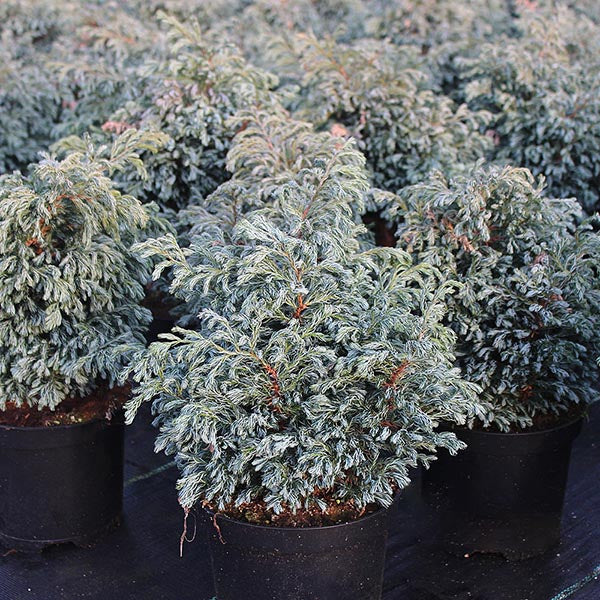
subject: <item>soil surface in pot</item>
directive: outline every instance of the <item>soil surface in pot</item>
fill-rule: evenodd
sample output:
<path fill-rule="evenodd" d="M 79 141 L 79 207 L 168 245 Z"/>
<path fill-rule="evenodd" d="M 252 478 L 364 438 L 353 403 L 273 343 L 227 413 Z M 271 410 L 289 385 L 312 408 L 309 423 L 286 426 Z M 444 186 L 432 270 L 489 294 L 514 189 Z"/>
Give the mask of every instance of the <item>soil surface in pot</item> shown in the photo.
<path fill-rule="evenodd" d="M 121 408 L 129 398 L 130 386 L 121 386 L 110 389 L 106 386 L 102 386 L 84 398 L 70 398 L 64 401 L 53 411 L 46 407 L 41 409 L 27 406 L 18 406 L 11 402 L 7 402 L 5 411 L 0 410 L 0 425 L 19 427 L 49 427 L 54 426 L 80 424 L 102 419 L 110 420 L 115 413 Z"/>
<path fill-rule="evenodd" d="M 294 512 L 288 509 L 276 515 L 263 501 L 257 501 L 235 506 L 231 503 L 221 510 L 211 503 L 207 503 L 203 505 L 213 513 L 226 516 L 235 520 L 252 524 L 276 527 L 291 527 L 300 528 L 321 527 L 341 524 L 351 522 L 377 511 L 380 507 L 374 503 L 362 509 L 358 509 L 352 501 L 344 502 L 333 498 L 324 493 L 319 493 L 318 498 L 327 504 L 327 508 L 323 511 L 316 504 L 308 509 L 301 508 Z"/>
<path fill-rule="evenodd" d="M 532 425 L 523 429 L 517 424 L 512 424 L 509 430 L 501 433 L 526 433 L 546 430 L 555 428 L 569 423 L 581 417 L 585 414 L 587 407 L 582 404 L 572 404 L 568 410 L 557 414 L 552 413 L 546 414 L 538 414 L 534 416 Z M 484 427 L 480 420 L 474 423 L 473 429 L 480 431 L 486 431 L 500 433 L 501 431 L 495 424 L 489 427 Z"/>

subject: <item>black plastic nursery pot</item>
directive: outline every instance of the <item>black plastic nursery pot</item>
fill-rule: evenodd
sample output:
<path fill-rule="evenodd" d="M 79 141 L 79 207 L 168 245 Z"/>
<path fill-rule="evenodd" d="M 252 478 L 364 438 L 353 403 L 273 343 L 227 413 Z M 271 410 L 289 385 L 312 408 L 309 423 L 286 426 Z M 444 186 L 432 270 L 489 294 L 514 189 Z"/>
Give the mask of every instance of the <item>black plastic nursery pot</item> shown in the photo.
<path fill-rule="evenodd" d="M 70 542 L 83 546 L 90 545 L 100 536 L 119 522 L 122 511 L 124 439 L 123 415 L 116 415 L 110 422 L 104 419 L 80 424 L 43 427 L 28 427 L 0 426 L 0 542 L 8 548 L 24 551 L 39 550 L 50 545 Z"/>
<path fill-rule="evenodd" d="M 377 600 L 381 599 L 386 545 L 390 517 L 398 503 L 394 503 L 389 509 L 382 509 L 355 521 L 339 525 L 309 528 L 281 528 L 247 524 L 218 514 L 210 525 L 210 547 L 215 588 L 217 600 Z"/>
<path fill-rule="evenodd" d="M 452 550 L 465 554 L 477 552 L 502 554 L 509 559 L 523 559 L 543 553 L 559 543 L 561 518 L 572 444 L 581 430 L 582 422 L 581 418 L 551 429 L 522 433 L 504 433 L 476 430 L 454 430 L 458 437 L 469 445 L 456 456 L 441 455 L 424 476 L 424 496 L 428 504 L 435 507 L 440 518 L 440 531 L 442 542 Z"/>

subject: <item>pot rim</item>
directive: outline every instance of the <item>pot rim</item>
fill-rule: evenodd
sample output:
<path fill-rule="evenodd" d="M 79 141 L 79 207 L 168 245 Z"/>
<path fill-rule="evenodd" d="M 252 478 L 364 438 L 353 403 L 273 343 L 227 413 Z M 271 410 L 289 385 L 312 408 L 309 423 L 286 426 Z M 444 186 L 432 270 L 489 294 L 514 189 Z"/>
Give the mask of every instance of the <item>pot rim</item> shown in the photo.
<path fill-rule="evenodd" d="M 512 432 L 490 431 L 487 429 L 474 429 L 467 426 L 454 426 L 453 429 L 459 431 L 492 436 L 505 437 L 517 437 L 522 438 L 528 436 L 535 436 L 544 435 L 550 432 L 563 430 L 573 426 L 584 420 L 587 413 L 587 410 L 580 415 L 560 425 L 554 427 L 550 427 L 533 431 Z"/>
<path fill-rule="evenodd" d="M 32 431 L 48 431 L 72 429 L 101 422 L 109 424 L 118 423 L 122 416 L 124 417 L 125 405 L 131 398 L 131 384 L 128 380 L 125 384 L 121 385 L 114 383 L 111 385 L 107 383 L 105 387 L 107 392 L 110 393 L 120 388 L 124 389 L 123 395 L 128 399 L 122 405 L 115 408 L 110 418 L 106 418 L 106 415 L 95 417 L 90 420 L 78 423 L 63 424 L 57 425 L 47 425 L 25 426 L 9 425 L 0 423 L 0 431 L 7 431 L 25 430 Z M 102 388 L 97 385 L 96 390 Z M 82 400 L 88 397 L 83 395 Z M 56 408 L 60 406 L 60 402 Z M 28 407 L 33 409 L 36 407 Z M 0 410 L 0 414 L 4 411 Z"/>
<path fill-rule="evenodd" d="M 282 527 L 254 524 L 235 519 L 221 513 L 217 513 L 205 507 L 201 507 L 203 511 L 209 515 L 213 519 L 218 518 L 234 524 L 249 528 L 255 531 L 261 530 L 278 531 L 298 534 L 299 532 L 318 531 L 331 531 L 361 522 L 362 523 L 379 516 L 388 511 L 394 508 L 399 499 L 401 494 L 401 489 L 394 497 L 392 503 L 387 507 L 381 507 L 369 514 L 354 520 L 332 525 L 313 527 Z"/>
<path fill-rule="evenodd" d="M 57 425 L 46 425 L 26 426 L 8 425 L 0 423 L 0 430 L 5 431 L 56 431 L 79 428 L 92 425 L 97 423 L 118 424 L 120 415 L 124 412 L 122 407 L 114 412 L 109 420 L 105 416 L 101 417 L 94 417 L 93 419 L 78 423 L 63 424 Z"/>

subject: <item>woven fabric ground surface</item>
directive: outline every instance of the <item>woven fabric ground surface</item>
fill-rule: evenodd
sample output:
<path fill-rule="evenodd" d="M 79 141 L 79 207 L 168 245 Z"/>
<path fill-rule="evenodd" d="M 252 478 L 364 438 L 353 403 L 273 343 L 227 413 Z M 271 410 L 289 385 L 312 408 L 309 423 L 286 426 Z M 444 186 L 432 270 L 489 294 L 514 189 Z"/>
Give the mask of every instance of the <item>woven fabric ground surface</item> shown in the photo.
<path fill-rule="evenodd" d="M 177 503 L 174 489 L 177 472 L 164 457 L 152 453 L 153 431 L 146 418 L 127 430 L 124 519 L 121 526 L 92 548 L 54 547 L 41 553 L 24 555 L 0 547 L 0 600 L 209 600 L 214 597 L 204 531 L 200 525 L 195 542 L 185 545 L 183 557 L 179 557 L 179 539 L 183 524 L 183 514 Z M 508 562 L 496 556 L 455 557 L 436 547 L 431 522 L 416 493 L 408 494 L 400 506 L 389 542 L 385 583 L 384 600 L 596 600 L 600 597 L 600 453 L 600 407 L 595 407 L 574 448 L 564 516 L 562 545 L 544 556 L 519 562 Z"/>

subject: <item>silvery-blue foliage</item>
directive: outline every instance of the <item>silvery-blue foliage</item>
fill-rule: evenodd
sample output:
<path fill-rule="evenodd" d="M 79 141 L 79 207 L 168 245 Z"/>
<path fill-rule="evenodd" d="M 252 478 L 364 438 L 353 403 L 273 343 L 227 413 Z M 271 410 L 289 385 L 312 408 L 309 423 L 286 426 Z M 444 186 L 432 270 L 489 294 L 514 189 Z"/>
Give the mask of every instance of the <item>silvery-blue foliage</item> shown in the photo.
<path fill-rule="evenodd" d="M 496 145 L 489 156 L 497 161 L 527 167 L 536 175 L 542 174 L 546 178 L 549 194 L 558 197 L 576 197 L 589 215 L 600 208 L 600 90 L 600 26 L 568 11 L 564 10 L 548 15 L 529 15 L 521 20 L 523 35 L 514 39 L 501 38 L 479 47 L 474 55 L 457 61 L 460 65 L 462 81 L 455 95 L 475 110 L 485 109 L 493 114 L 489 127 Z"/>
<path fill-rule="evenodd" d="M 320 39 L 310 34 L 299 34 L 298 57 L 304 71 L 296 106 L 298 116 L 343 136 L 356 138 L 360 150 L 365 154 L 374 184 L 385 190 L 395 192 L 403 186 L 417 182 L 434 168 L 447 172 L 457 172 L 484 156 L 490 145 L 490 138 L 479 132 L 490 116 L 484 111 L 472 111 L 464 104 L 458 105 L 449 97 L 433 90 L 427 74 L 419 69 L 422 62 L 418 48 L 411 46 L 396 46 L 387 40 L 360 40 L 351 44 L 341 44 L 330 38 Z"/>
<path fill-rule="evenodd" d="M 240 110 L 254 108 L 258 109 L 277 105 L 277 99 L 272 90 L 278 79 L 271 74 L 249 65 L 236 47 L 218 38 L 215 32 L 203 32 L 199 22 L 192 20 L 184 25 L 171 17 L 162 16 L 169 29 L 167 41 L 169 50 L 165 59 L 148 61 L 139 70 L 139 76 L 147 77 L 154 82 L 147 93 L 136 102 L 128 102 L 111 117 L 110 123 L 118 127 L 160 132 L 168 135 L 168 141 L 158 153 L 143 156 L 149 177 L 140 183 L 134 175 L 126 180 L 126 187 L 144 202 L 155 201 L 163 208 L 177 209 L 198 201 L 216 189 L 228 176 L 225 166 L 226 155 L 236 130 L 228 125 L 229 119 Z"/>
<path fill-rule="evenodd" d="M 324 491 L 330 498 L 353 501 L 359 509 L 369 503 L 389 506 L 396 488 L 408 485 L 410 468 L 429 461 L 438 447 L 455 452 L 462 446 L 453 434 L 436 431 L 438 422 L 462 422 L 476 411 L 473 386 L 463 381 L 453 363 L 453 333 L 441 325 L 448 286 L 438 287 L 431 265 L 413 265 L 411 257 L 400 249 L 361 249 L 358 238 L 365 230 L 353 217 L 368 187 L 363 158 L 351 142 L 340 141 L 327 155 L 319 156 L 293 176 L 279 177 L 269 186 L 270 204 L 249 212 L 234 224 L 225 238 L 199 232 L 189 247 L 181 248 L 172 235 L 140 245 L 140 252 L 161 259 L 155 277 L 164 267 L 173 269 L 172 292 L 200 311 L 197 330 L 177 328 L 140 354 L 131 369 L 139 386 L 127 412 L 130 421 L 142 402 L 151 401 L 159 434 L 156 448 L 175 456 L 182 473 L 179 481 L 180 503 L 186 508 L 205 501 L 226 510 L 226 505 L 262 500 L 274 513 L 315 505 L 326 508 L 318 495 Z M 248 194 L 261 194 L 261 186 L 250 186 Z M 268 165 L 262 175 L 268 179 Z"/>
<path fill-rule="evenodd" d="M 48 80 L 40 67 L 34 64 L 27 64 L 16 58 L 8 48 L 9 41 L 5 35 L 0 46 L 0 175 L 25 167 L 31 162 L 38 159 L 40 151 L 44 150 L 53 139 L 52 132 L 62 113 L 59 89 L 56 83 Z"/>
<path fill-rule="evenodd" d="M 151 313 L 139 305 L 144 296 L 144 284 L 150 279 L 151 263 L 131 251 L 132 244 L 144 238 L 144 230 L 156 218 L 133 197 L 121 194 L 110 180 L 115 171 L 132 162 L 144 173 L 137 152 L 141 146 L 149 150 L 153 146 L 130 132 L 117 139 L 112 147 L 96 149 L 90 146 L 59 161 L 49 156 L 31 167 L 29 174 L 14 173 L 0 178 L 0 375 L 0 409 L 9 401 L 21 405 L 55 408 L 63 399 L 81 396 L 94 390 L 101 381 L 111 384 L 115 382 L 128 358 L 131 346 L 143 343 Z"/>
<path fill-rule="evenodd" d="M 210 195 L 198 203 L 180 211 L 178 221 L 186 230 L 186 239 L 193 239 L 201 234 L 208 234 L 217 239 L 230 240 L 231 230 L 242 217 L 255 210 L 272 205 L 280 194 L 282 184 L 290 187 L 294 184 L 302 187 L 318 185 L 325 172 L 332 169 L 338 186 L 357 181 L 356 168 L 364 166 L 364 157 L 356 151 L 356 143 L 347 141 L 328 132 L 315 132 L 313 124 L 294 119 L 285 110 L 242 111 L 231 119 L 231 126 L 239 130 L 232 142 L 226 160 L 226 167 L 232 178 L 221 185 Z M 364 203 L 360 191 L 356 190 L 353 208 L 357 222 L 364 209 Z M 362 185 L 365 190 L 367 185 L 365 180 Z"/>
<path fill-rule="evenodd" d="M 448 312 L 444 320 L 458 335 L 457 356 L 466 378 L 482 387 L 483 422 L 507 430 L 511 425 L 528 426 L 537 415 L 563 412 L 576 403 L 584 404 L 597 399 L 599 371 L 595 362 L 600 350 L 600 237 L 584 219 L 576 200 L 548 199 L 529 171 L 515 168 L 481 167 L 468 176 L 448 180 L 439 174 L 422 183 L 405 189 L 389 213 L 398 223 L 398 246 L 410 252 L 417 262 L 426 261 L 439 269 L 447 280 L 461 283 L 458 293 L 447 299 Z"/>

